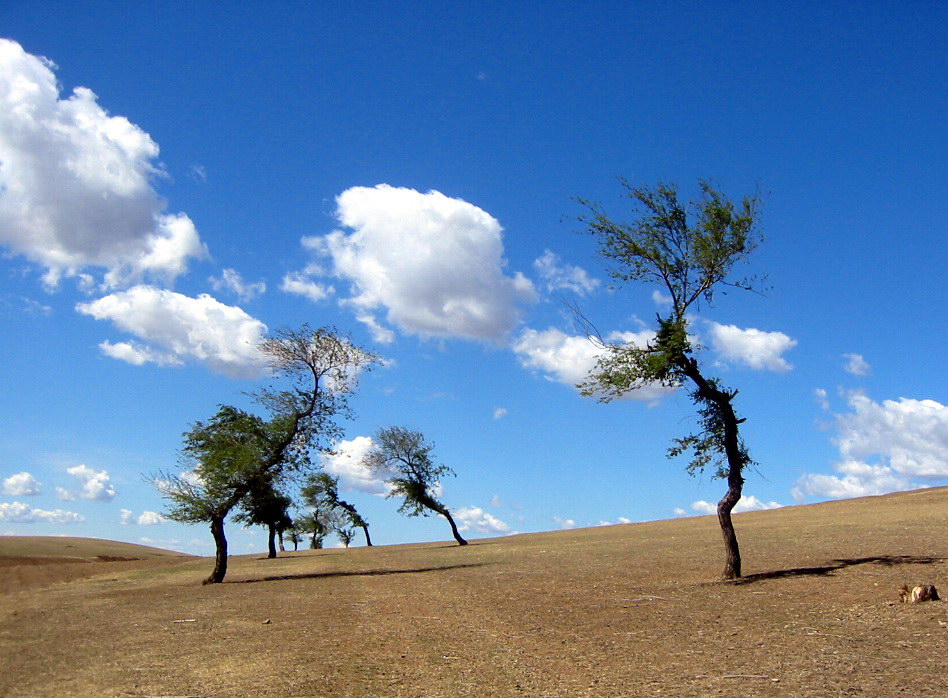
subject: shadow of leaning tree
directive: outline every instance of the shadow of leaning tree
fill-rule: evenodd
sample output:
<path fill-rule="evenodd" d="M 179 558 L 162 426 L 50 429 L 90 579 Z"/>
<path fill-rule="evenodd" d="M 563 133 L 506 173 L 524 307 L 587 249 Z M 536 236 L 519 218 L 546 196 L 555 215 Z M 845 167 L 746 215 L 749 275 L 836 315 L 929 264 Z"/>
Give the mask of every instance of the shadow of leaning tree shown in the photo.
<path fill-rule="evenodd" d="M 225 519 L 253 490 L 264 488 L 282 473 L 303 470 L 311 466 L 309 451 L 315 448 L 325 448 L 342 434 L 336 419 L 350 416 L 348 398 L 355 388 L 359 374 L 378 362 L 378 357 L 354 345 L 332 328 L 311 329 L 305 325 L 299 331 L 280 331 L 261 343 L 260 352 L 274 375 L 290 379 L 290 388 L 283 390 L 267 388 L 254 395 L 255 400 L 270 412 L 269 420 L 232 406 L 222 406 L 208 422 L 196 422 L 185 435 L 180 473 L 160 473 L 149 478 L 170 502 L 166 518 L 185 523 L 209 523 L 216 547 L 215 567 L 204 583 L 220 583 L 225 578 L 227 567 L 227 542 L 224 530 Z"/>
<path fill-rule="evenodd" d="M 603 344 L 605 350 L 588 379 L 579 386 L 583 393 L 607 402 L 655 382 L 667 387 L 692 386 L 690 395 L 700 414 L 700 432 L 675 440 L 669 458 L 691 450 L 693 456 L 688 468 L 692 473 L 709 465 L 716 467 L 716 476 L 728 479 L 728 491 L 718 504 L 717 513 L 725 545 L 726 560 L 723 575 L 725 579 L 741 578 L 741 556 L 730 513 L 742 496 L 744 468 L 753 463 L 739 434 L 739 425 L 745 420 L 737 416 L 732 404 L 739 391 L 723 387 L 718 379 L 707 375 L 688 331 L 688 310 L 703 300 L 710 304 L 716 291 L 729 287 L 754 291 L 756 279 L 731 280 L 733 268 L 755 250 L 762 238 L 757 231 L 760 197 L 745 197 L 737 207 L 704 181 L 700 182 L 701 198 L 688 205 L 679 202 L 676 186 L 660 184 L 653 188 L 632 186 L 622 181 L 639 217 L 632 223 L 615 222 L 588 200 L 578 199 L 592 214 L 578 218 L 599 241 L 599 252 L 612 266 L 608 273 L 617 282 L 640 281 L 656 284 L 670 295 L 671 310 L 664 316 L 658 315 L 655 337 L 645 348 L 632 343 Z"/>

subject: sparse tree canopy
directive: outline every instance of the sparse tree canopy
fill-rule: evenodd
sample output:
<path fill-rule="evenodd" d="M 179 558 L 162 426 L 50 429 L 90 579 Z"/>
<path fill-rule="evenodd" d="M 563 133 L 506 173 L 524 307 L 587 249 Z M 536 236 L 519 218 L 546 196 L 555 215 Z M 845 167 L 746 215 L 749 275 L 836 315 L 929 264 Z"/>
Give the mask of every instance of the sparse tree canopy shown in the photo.
<path fill-rule="evenodd" d="M 367 521 L 359 514 L 354 505 L 344 500 L 339 496 L 338 487 L 339 477 L 323 472 L 310 475 L 307 479 L 307 484 L 302 488 L 301 493 L 303 500 L 307 505 L 331 511 L 339 509 L 352 527 L 358 527 L 363 530 L 367 546 L 372 546 Z"/>
<path fill-rule="evenodd" d="M 691 396 L 701 415 L 699 432 L 676 440 L 668 455 L 675 456 L 691 450 L 690 472 L 713 465 L 717 476 L 728 478 L 728 491 L 717 506 L 726 552 L 725 578 L 741 577 L 740 553 L 730 514 L 742 495 L 744 468 L 752 462 L 738 431 L 741 422 L 731 405 L 737 393 L 704 374 L 688 331 L 688 311 L 702 302 L 713 303 L 716 292 L 732 288 L 753 290 L 758 280 L 751 278 L 732 279 L 736 266 L 745 261 L 762 240 L 757 230 L 760 203 L 759 196 L 745 197 L 740 204 L 732 203 L 706 182 L 699 182 L 701 197 L 687 205 L 679 200 L 676 186 L 661 184 L 653 188 L 632 186 L 622 182 L 634 204 L 635 220 L 631 223 L 615 222 L 590 201 L 579 200 L 591 213 L 579 219 L 598 240 L 600 253 L 610 264 L 609 274 L 618 283 L 637 281 L 655 284 L 670 295 L 670 312 L 658 316 L 655 338 L 644 348 L 628 343 L 604 344 L 605 351 L 581 390 L 606 402 L 651 383 L 674 387 L 691 384 Z"/>
<path fill-rule="evenodd" d="M 379 431 L 374 439 L 373 446 L 363 461 L 369 468 L 388 477 L 386 481 L 391 487 L 388 497 L 404 497 L 398 511 L 409 516 L 428 516 L 431 511 L 448 519 L 454 537 L 460 546 L 468 543 L 461 536 L 449 511 L 434 495 L 434 490 L 442 477 L 455 474 L 448 466 L 434 463 L 431 458 L 433 444 L 427 441 L 422 433 L 401 427 L 391 427 Z"/>
<path fill-rule="evenodd" d="M 221 583 L 226 573 L 228 553 L 223 521 L 250 491 L 288 470 L 300 470 L 310 466 L 309 453 L 312 448 L 324 448 L 341 434 L 336 420 L 349 415 L 348 398 L 359 374 L 377 362 L 377 357 L 353 345 L 331 328 L 311 329 L 305 325 L 300 331 L 280 331 L 261 344 L 261 353 L 273 374 L 291 381 L 290 389 L 265 389 L 256 395 L 257 401 L 269 410 L 271 418 L 267 420 L 234 407 L 223 406 L 208 423 L 198 422 L 185 435 L 182 464 L 184 472 L 176 474 L 159 474 L 151 479 L 170 502 L 168 517 L 185 523 L 210 522 L 216 546 L 216 565 L 206 583 Z"/>

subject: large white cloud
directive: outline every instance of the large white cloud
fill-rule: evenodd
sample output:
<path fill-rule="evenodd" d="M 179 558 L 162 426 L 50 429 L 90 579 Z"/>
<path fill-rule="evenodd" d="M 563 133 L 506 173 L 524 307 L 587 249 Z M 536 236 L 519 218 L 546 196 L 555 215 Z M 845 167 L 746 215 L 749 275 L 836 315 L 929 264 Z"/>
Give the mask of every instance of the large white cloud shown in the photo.
<path fill-rule="evenodd" d="M 186 270 L 188 259 L 206 255 L 193 222 L 184 214 L 165 214 L 164 204 L 151 185 L 152 178 L 163 173 L 155 162 L 159 147 L 142 129 L 120 116 L 111 116 L 98 103 L 94 92 L 78 86 L 68 98 L 61 99 L 51 61 L 29 54 L 15 41 L 0 39 L 0 244 L 45 268 L 44 283 L 53 288 L 63 276 L 79 276 L 86 267 L 105 268 L 104 285 L 112 287 L 146 277 L 172 280 Z"/>
<path fill-rule="evenodd" d="M 78 482 L 78 490 L 56 487 L 58 498 L 69 501 L 79 498 L 100 501 L 110 501 L 116 496 L 116 491 L 110 480 L 110 476 L 106 470 L 96 471 L 85 465 L 78 465 L 67 469 L 67 473 L 73 476 Z"/>
<path fill-rule="evenodd" d="M 710 331 L 712 348 L 722 357 L 745 365 L 753 369 L 780 372 L 789 371 L 793 366 L 782 357 L 784 353 L 796 346 L 798 341 L 781 332 L 767 332 L 752 328 L 742 329 L 732 325 L 724 325 L 709 321 L 707 325 Z"/>
<path fill-rule="evenodd" d="M 359 436 L 351 440 L 344 440 L 335 445 L 331 454 L 321 454 L 320 459 L 325 471 L 340 478 L 341 485 L 348 489 L 353 489 L 376 495 L 386 495 L 391 490 L 385 481 L 392 473 L 380 473 L 370 469 L 364 465 L 363 460 L 373 446 L 373 441 L 371 437 Z"/>
<path fill-rule="evenodd" d="M 34 496 L 40 494 L 40 483 L 36 481 L 33 475 L 25 471 L 10 476 L 3 480 L 2 489 L 3 494 L 14 496 Z"/>
<path fill-rule="evenodd" d="M 490 535 L 508 535 L 514 533 L 509 525 L 491 514 L 484 511 L 481 507 L 470 506 L 451 511 L 452 516 L 456 521 L 460 530 L 465 531 L 470 530 L 479 533 Z"/>
<path fill-rule="evenodd" d="M 0 503 L 0 522 L 15 523 L 36 523 L 41 522 L 57 524 L 72 523 L 78 523 L 84 521 L 84 517 L 76 513 L 59 509 L 53 510 L 45 510 L 31 507 L 24 503 L 15 501 L 11 503 Z"/>
<path fill-rule="evenodd" d="M 948 407 L 934 400 L 901 399 L 876 402 L 865 395 L 857 392 L 849 395 L 848 401 L 851 411 L 836 417 L 837 436 L 835 440 L 841 460 L 834 466 L 839 475 L 807 474 L 800 478 L 793 495 L 800 500 L 808 496 L 842 498 L 880 494 L 914 488 L 948 479 Z"/>
<path fill-rule="evenodd" d="M 102 342 L 101 348 L 107 355 L 138 365 L 149 362 L 161 365 L 179 364 L 191 358 L 206 363 L 212 370 L 234 377 L 254 377 L 261 371 L 259 344 L 267 330 L 265 325 L 238 307 L 226 305 L 204 293 L 195 298 L 150 286 L 137 286 L 125 291 L 117 292 L 91 302 L 78 304 L 77 310 L 98 319 L 110 320 L 120 328 L 148 344 Z"/>
<path fill-rule="evenodd" d="M 331 265 L 326 273 L 349 283 L 349 295 L 344 302 L 354 308 L 358 319 L 378 333 L 381 319 L 407 334 L 500 341 L 516 326 L 520 316 L 520 304 L 534 300 L 536 296 L 532 283 L 520 273 L 507 277 L 500 223 L 477 206 L 433 191 L 426 193 L 382 184 L 375 187 L 352 187 L 337 197 L 339 223 L 352 232 L 337 230 L 323 237 L 304 239 L 304 245 Z M 329 293 L 329 289 L 299 274 L 285 278 L 283 289 L 315 297 Z M 318 275 L 321 267 L 311 264 L 308 275 Z"/>
<path fill-rule="evenodd" d="M 528 328 L 521 333 L 512 346 L 522 366 L 540 371 L 546 379 L 574 387 L 587 379 L 591 370 L 595 368 L 598 358 L 606 351 L 601 344 L 584 335 L 568 335 L 555 327 L 540 331 Z M 653 402 L 672 390 L 658 385 L 649 384 L 625 394 L 625 399 Z M 654 336 L 652 332 L 644 331 L 637 333 L 627 332 L 623 333 L 615 332 L 605 338 L 610 342 L 624 342 L 644 347 Z"/>

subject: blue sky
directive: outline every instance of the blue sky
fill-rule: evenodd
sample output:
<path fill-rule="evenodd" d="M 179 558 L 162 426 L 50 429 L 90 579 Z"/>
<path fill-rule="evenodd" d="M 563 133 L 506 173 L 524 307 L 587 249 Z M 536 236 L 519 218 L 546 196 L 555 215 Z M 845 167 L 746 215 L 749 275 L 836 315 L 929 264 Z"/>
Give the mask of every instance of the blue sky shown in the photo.
<path fill-rule="evenodd" d="M 943 3 L 411 3 L 231 3 L 166 3 L 160 7 L 91 3 L 5 3 L 0 28 L 0 315 L 6 328 L 0 346 L 0 534 L 98 536 L 208 553 L 208 531 L 160 520 L 164 502 L 142 475 L 177 465 L 182 432 L 223 403 L 250 406 L 246 394 L 267 382 L 254 369 L 251 342 L 271 328 L 334 324 L 388 361 L 362 379 L 339 458 L 325 462 L 369 520 L 377 543 L 447 539 L 444 521 L 403 518 L 358 467 L 358 454 L 379 427 L 402 424 L 423 431 L 458 477 L 444 481 L 444 497 L 471 537 L 701 514 L 725 492 L 709 473 L 692 479 L 664 450 L 694 425 L 694 410 L 682 392 L 600 404 L 572 388 L 596 358 L 567 307 L 575 304 L 602 332 L 644 335 L 661 306 L 648 286 L 610 289 L 592 238 L 579 232 L 577 195 L 599 202 L 618 219 L 627 215 L 617 176 L 641 185 L 670 180 L 692 197 L 698 178 L 711 178 L 731 197 L 762 191 L 764 241 L 747 271 L 769 275 L 766 295 L 729 293 L 693 318 L 708 368 L 739 392 L 745 439 L 759 467 L 748 474 L 744 507 L 759 508 L 948 483 L 948 382 L 938 358 L 945 343 L 948 71 Z M 230 526 L 235 553 L 263 549 L 263 533 Z"/>

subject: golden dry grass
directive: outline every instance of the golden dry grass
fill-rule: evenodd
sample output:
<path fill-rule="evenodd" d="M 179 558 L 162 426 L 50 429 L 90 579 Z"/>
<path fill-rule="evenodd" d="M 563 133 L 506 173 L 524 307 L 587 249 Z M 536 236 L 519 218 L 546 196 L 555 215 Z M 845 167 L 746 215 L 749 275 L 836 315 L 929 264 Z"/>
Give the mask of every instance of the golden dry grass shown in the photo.
<path fill-rule="evenodd" d="M 226 584 L 201 587 L 211 561 L 195 560 L 114 563 L 107 574 L 38 588 L 10 589 L 0 597 L 0 694 L 14 696 L 701 696 L 741 694 L 751 696 L 945 696 L 948 670 L 948 601 L 908 606 L 896 602 L 900 584 L 932 583 L 948 593 L 948 489 L 938 489 L 738 515 L 735 519 L 745 555 L 745 579 L 738 584 L 715 581 L 722 555 L 716 520 L 707 517 L 475 541 L 465 549 L 444 543 L 292 553 L 273 561 L 256 555 L 234 558 Z"/>

